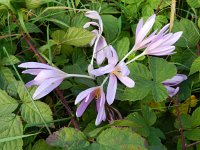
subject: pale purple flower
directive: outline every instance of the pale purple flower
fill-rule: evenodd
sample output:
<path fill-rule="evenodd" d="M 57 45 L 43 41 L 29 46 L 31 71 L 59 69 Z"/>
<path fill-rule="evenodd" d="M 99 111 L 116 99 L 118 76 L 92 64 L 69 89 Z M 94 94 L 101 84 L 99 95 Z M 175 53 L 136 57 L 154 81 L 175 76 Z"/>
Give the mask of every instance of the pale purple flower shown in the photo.
<path fill-rule="evenodd" d="M 136 28 L 136 31 L 135 44 L 133 49 L 136 50 L 144 48 L 148 45 L 155 36 L 156 31 L 152 33 L 149 37 L 146 37 L 149 32 L 151 29 L 155 21 L 156 14 L 155 16 L 155 14 L 150 17 L 148 19 L 145 23 L 143 23 L 143 19 L 140 19 L 140 20 Z"/>
<path fill-rule="evenodd" d="M 107 52 L 109 53 L 110 50 L 107 43 L 105 39 L 102 35 L 103 31 L 103 23 L 101 17 L 97 11 L 87 11 L 85 15 L 87 17 L 98 21 L 98 23 L 96 22 L 89 22 L 84 25 L 84 28 L 87 28 L 92 25 L 93 26 L 97 26 L 98 29 L 93 29 L 95 30 L 91 31 L 94 35 L 94 37 L 90 43 L 91 46 L 94 45 L 93 52 L 93 56 L 91 56 L 95 58 L 98 65 L 102 64 L 102 63 L 105 59 L 107 56 Z"/>
<path fill-rule="evenodd" d="M 81 92 L 77 97 L 75 101 L 75 105 L 81 102 L 81 103 L 77 109 L 76 114 L 77 117 L 81 117 L 83 113 L 84 113 L 86 109 L 93 99 L 97 100 L 96 101 L 96 108 L 98 113 L 97 116 L 95 123 L 97 125 L 99 125 L 101 122 L 106 120 L 105 105 L 105 95 L 103 89 L 103 87 L 99 86 L 95 87 L 93 87 Z"/>
<path fill-rule="evenodd" d="M 55 88 L 59 86 L 64 79 L 68 77 L 77 77 L 92 78 L 92 77 L 84 75 L 74 74 L 68 74 L 56 68 L 46 64 L 35 62 L 27 62 L 19 65 L 18 67 L 25 68 L 29 68 L 21 73 L 28 74 L 30 74 L 36 76 L 33 80 L 27 83 L 26 84 L 27 87 L 34 86 L 32 85 L 37 85 L 38 87 L 33 95 L 33 99 L 39 99 L 45 96 L 55 89 Z"/>
<path fill-rule="evenodd" d="M 179 89 L 179 87 L 175 87 L 183 81 L 187 79 L 187 76 L 183 74 L 178 74 L 176 75 L 170 79 L 168 79 L 161 83 L 166 87 L 166 88 L 168 92 L 170 97 L 172 97 L 178 93 Z"/>
<path fill-rule="evenodd" d="M 109 73 L 109 80 L 107 90 L 106 98 L 109 105 L 110 105 L 113 103 L 115 96 L 117 88 L 117 79 L 118 79 L 126 86 L 130 88 L 134 87 L 135 86 L 135 82 L 130 78 L 127 76 L 131 73 L 130 72 L 128 68 L 124 62 L 121 62 L 118 64 L 117 65 L 118 59 L 116 52 L 112 46 L 110 46 L 112 49 L 112 54 L 113 55 L 109 56 L 108 63 L 108 65 L 101 67 L 97 69 L 92 70 L 91 73 L 92 74 L 96 76 L 100 76 Z"/>

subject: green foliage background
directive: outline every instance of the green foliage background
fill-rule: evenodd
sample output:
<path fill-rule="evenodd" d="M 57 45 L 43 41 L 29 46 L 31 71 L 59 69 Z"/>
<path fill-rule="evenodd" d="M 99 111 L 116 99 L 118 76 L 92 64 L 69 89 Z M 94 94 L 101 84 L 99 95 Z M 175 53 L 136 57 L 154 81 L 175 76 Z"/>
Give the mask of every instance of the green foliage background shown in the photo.
<path fill-rule="evenodd" d="M 31 50 L 25 39 L 25 36 L 29 39 L 42 56 L 49 64 L 57 66 L 62 70 L 68 73 L 74 73 L 87 74 L 87 69 L 92 53 L 92 48 L 88 45 L 94 35 L 90 32 L 93 28 L 83 29 L 83 25 L 90 20 L 83 15 L 88 10 L 96 10 L 100 12 L 104 25 L 104 35 L 108 43 L 113 45 L 121 59 L 130 50 L 134 43 L 135 31 L 138 20 L 143 17 L 145 20 L 154 13 L 157 13 L 156 21 L 153 29 L 159 29 L 170 21 L 170 12 L 171 0 L 148 0 L 36 0 L 0 0 L 0 108 L 0 150 L 54 150 L 67 149 L 74 150 L 85 149 L 114 150 L 131 149 L 149 150 L 181 149 L 180 127 L 177 118 L 175 99 L 169 99 L 167 91 L 161 82 L 172 77 L 178 73 L 182 73 L 188 75 L 188 80 L 181 83 L 178 97 L 179 103 L 178 107 L 180 114 L 186 144 L 192 149 L 200 150 L 200 144 L 195 144 L 190 147 L 190 144 L 200 140 L 200 108 L 199 104 L 200 82 L 200 47 L 199 43 L 200 37 L 200 0 L 195 0 L 177 1 L 176 6 L 176 14 L 172 32 L 183 31 L 183 35 L 180 40 L 176 43 L 176 53 L 171 56 L 159 58 L 155 57 L 144 57 L 138 61 L 128 66 L 131 72 L 130 77 L 137 83 L 134 89 L 125 88 L 122 84 L 118 86 L 116 101 L 113 106 L 109 109 L 114 115 L 108 118 L 107 122 L 102 124 L 98 127 L 94 125 L 96 114 L 93 103 L 84 114 L 82 118 L 76 118 L 80 127 L 80 131 L 74 128 L 67 113 L 58 96 L 53 92 L 44 98 L 39 100 L 34 101 L 31 97 L 35 91 L 35 87 L 27 88 L 23 85 L 33 77 L 21 74 L 21 70 L 16 67 L 19 63 L 31 61 L 39 61 L 37 57 Z M 71 108 L 75 112 L 74 100 L 79 92 L 90 87 L 95 86 L 95 82 L 88 79 L 81 79 L 71 78 L 64 81 L 59 87 L 65 97 L 68 101 Z M 128 59 L 134 58 L 133 53 Z M 101 77 L 98 82 L 102 82 Z"/>

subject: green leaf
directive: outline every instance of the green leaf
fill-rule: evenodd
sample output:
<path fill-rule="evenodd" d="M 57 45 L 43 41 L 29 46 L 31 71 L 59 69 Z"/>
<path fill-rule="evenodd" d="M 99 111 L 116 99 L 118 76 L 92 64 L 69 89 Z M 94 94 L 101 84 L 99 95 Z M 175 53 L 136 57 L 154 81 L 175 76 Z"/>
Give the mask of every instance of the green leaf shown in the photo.
<path fill-rule="evenodd" d="M 176 44 L 177 46 L 184 47 L 195 47 L 198 42 L 200 38 L 200 36 L 199 32 L 197 28 L 193 22 L 187 19 L 182 19 L 178 22 L 174 22 L 173 30 L 172 31 L 174 32 L 183 31 L 183 34 L 179 40 Z"/>
<path fill-rule="evenodd" d="M 54 41 L 58 42 L 58 44 L 66 44 L 79 47 L 87 45 L 93 38 L 94 36 L 91 32 L 87 30 L 82 28 L 70 27 L 66 33 L 64 32 L 66 31 L 60 30 L 55 31 L 52 33 L 52 37 Z"/>
<path fill-rule="evenodd" d="M 13 114 L 11 114 L 4 116 L 0 117 L 0 139 L 11 137 L 19 136 L 23 135 L 23 128 L 22 123 L 19 116 L 17 116 Z M 22 138 L 21 138 L 1 143 L 0 144 L 0 149 L 3 150 L 22 150 L 22 147 L 23 143 Z"/>
<path fill-rule="evenodd" d="M 155 123 L 157 118 L 155 113 L 148 107 L 147 106 L 143 106 L 142 109 L 142 111 L 143 117 L 146 123 L 150 126 L 151 126 Z"/>
<path fill-rule="evenodd" d="M 200 6 L 200 0 L 187 0 L 187 3 L 191 6 L 189 7 L 195 8 L 199 8 Z"/>
<path fill-rule="evenodd" d="M 153 97 L 156 102 L 160 102 L 164 100 L 168 97 L 168 92 L 166 88 L 160 83 L 158 83 L 152 82 L 152 86 L 151 89 Z"/>
<path fill-rule="evenodd" d="M 76 27 L 83 28 L 83 27 L 86 23 L 90 21 L 90 19 L 86 17 L 85 16 L 83 13 L 79 13 L 77 14 L 72 18 L 71 23 L 71 27 Z"/>
<path fill-rule="evenodd" d="M 61 148 L 53 147 L 48 145 L 44 139 L 41 139 L 37 141 L 34 145 L 31 150 L 61 150 Z"/>
<path fill-rule="evenodd" d="M 104 131 L 97 137 L 96 142 L 97 143 L 92 144 L 91 148 L 89 149 L 97 149 L 101 150 L 110 149 L 120 150 L 124 149 L 129 150 L 138 149 L 143 150 L 147 150 L 147 149 L 145 145 L 145 140 L 138 134 L 133 132 L 131 129 L 127 128 L 109 128 Z"/>
<path fill-rule="evenodd" d="M 47 138 L 47 143 L 52 146 L 62 147 L 66 149 L 74 149 L 72 150 L 78 149 L 76 150 L 81 149 L 88 146 L 89 144 L 88 140 L 87 142 L 87 137 L 80 131 L 73 128 L 67 128 L 65 127 L 61 129 L 60 130 L 55 132 Z"/>
<path fill-rule="evenodd" d="M 197 107 L 193 113 L 192 112 L 191 120 L 192 126 L 195 127 L 200 125 L 200 107 L 198 107 L 198 109 Z"/>
<path fill-rule="evenodd" d="M 16 64 L 20 62 L 20 60 L 16 57 L 14 55 L 10 55 L 8 59 L 8 57 L 4 57 L 1 61 L 1 64 L 4 65 L 11 65 L 11 63 L 12 61 L 12 64 Z"/>
<path fill-rule="evenodd" d="M 200 72 L 200 57 L 199 57 L 195 59 L 191 66 L 189 75 L 191 75 L 197 72 Z"/>
<path fill-rule="evenodd" d="M 123 38 L 118 41 L 117 41 L 116 45 L 116 49 L 118 56 L 119 60 L 120 60 L 127 54 L 129 50 L 130 42 L 128 37 L 123 37 Z"/>
<path fill-rule="evenodd" d="M 18 102 L 7 94 L 5 91 L 1 90 L 0 91 L 0 116 L 7 114 L 9 114 L 13 112 L 18 106 Z"/>
<path fill-rule="evenodd" d="M 104 31 L 106 39 L 108 42 L 109 43 L 111 42 L 116 38 L 119 31 L 118 26 L 118 22 L 117 18 L 111 15 L 102 15 L 102 17 L 101 15 L 104 26 Z"/>
<path fill-rule="evenodd" d="M 153 79 L 155 82 L 160 83 L 166 80 L 171 78 L 176 75 L 176 69 L 175 65 L 172 64 L 161 58 L 153 57 L 149 57 L 149 68 L 150 68 Z"/>
<path fill-rule="evenodd" d="M 25 23 L 26 29 L 27 29 L 29 33 L 38 33 L 42 32 L 35 24 L 28 22 Z"/>
<path fill-rule="evenodd" d="M 45 124 L 44 123 L 42 119 L 39 114 L 39 113 L 35 107 L 32 102 L 26 102 L 21 105 L 21 115 L 24 120 L 28 123 L 31 124 L 35 124 L 37 127 L 37 124 Z M 46 122 L 50 122 L 53 121 L 52 114 L 52 112 L 49 106 L 43 102 L 39 101 L 34 101 L 35 104 L 39 110 L 41 114 Z M 50 124 L 51 126 L 53 125 L 51 124 Z M 40 126 L 42 125 L 38 125 Z"/>
<path fill-rule="evenodd" d="M 194 129 L 187 131 L 184 132 L 184 136 L 189 140 L 195 141 L 199 141 L 200 139 L 200 129 L 199 128 L 195 128 L 197 129 Z"/>

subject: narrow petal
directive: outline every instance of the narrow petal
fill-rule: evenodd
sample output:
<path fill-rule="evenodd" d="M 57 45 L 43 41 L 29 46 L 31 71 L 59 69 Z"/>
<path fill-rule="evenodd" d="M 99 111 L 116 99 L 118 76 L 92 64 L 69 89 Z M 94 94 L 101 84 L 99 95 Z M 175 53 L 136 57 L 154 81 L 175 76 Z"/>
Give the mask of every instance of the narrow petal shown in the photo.
<path fill-rule="evenodd" d="M 83 100 L 77 109 L 76 114 L 77 117 L 81 117 L 83 113 L 84 113 L 86 109 L 93 99 L 94 98 L 93 94 L 90 94 L 88 97 L 87 101 L 85 100 Z"/>
<path fill-rule="evenodd" d="M 107 90 L 106 98 L 109 105 L 111 105 L 114 101 L 116 93 L 117 87 L 117 78 L 114 76 L 116 75 L 110 74 L 108 85 Z"/>
<path fill-rule="evenodd" d="M 18 66 L 18 67 L 25 68 L 32 68 L 45 69 L 57 69 L 49 65 L 43 63 L 33 62 L 25 62 L 27 63 L 23 63 L 19 65 Z"/>
<path fill-rule="evenodd" d="M 93 26 L 97 26 L 99 29 L 99 24 L 95 22 L 87 22 L 83 27 L 83 28 L 87 28 L 91 26 L 92 25 Z"/>
<path fill-rule="evenodd" d="M 109 64 L 103 67 L 101 67 L 97 69 L 92 70 L 91 73 L 92 74 L 96 76 L 100 76 L 111 72 L 113 71 L 115 66 L 113 64 Z"/>
<path fill-rule="evenodd" d="M 52 79 L 48 79 L 43 82 L 42 83 L 36 90 L 34 94 L 33 95 L 33 99 L 36 100 L 34 99 L 39 99 L 45 96 L 55 89 L 55 88 L 59 86 L 63 80 L 63 78 L 50 78 Z"/>
<path fill-rule="evenodd" d="M 77 95 L 79 96 L 76 97 L 75 104 L 75 105 L 79 103 L 81 101 L 86 97 L 92 93 L 92 92 L 98 88 L 100 87 L 93 87 L 88 89 L 84 91 L 83 91 Z"/>
<path fill-rule="evenodd" d="M 108 62 L 110 64 L 116 65 L 118 61 L 118 56 L 116 51 L 111 44 L 110 46 L 109 44 L 109 50 L 108 48 L 109 52 L 108 54 L 107 52 L 107 56 Z"/>
<path fill-rule="evenodd" d="M 165 41 L 162 45 L 164 46 L 168 46 L 172 45 L 181 37 L 182 33 L 183 32 L 177 32 L 173 34 L 170 38 L 170 39 Z"/>
<path fill-rule="evenodd" d="M 28 69 L 21 72 L 24 74 L 38 75 L 41 71 L 42 71 L 45 69 Z"/>
<path fill-rule="evenodd" d="M 100 103 L 97 116 L 95 123 L 96 126 L 100 124 L 104 119 L 105 113 L 105 95 L 103 92 L 101 95 Z"/>
<path fill-rule="evenodd" d="M 175 88 L 169 86 L 165 86 L 168 92 L 170 97 L 172 97 L 178 93 L 179 89 L 179 87 Z"/>
<path fill-rule="evenodd" d="M 170 86 L 175 86 L 179 84 L 188 78 L 187 77 L 187 76 L 183 74 L 177 74 L 177 75 L 170 79 L 166 80 L 163 82 L 161 82 L 165 85 Z"/>
<path fill-rule="evenodd" d="M 146 54 L 149 55 L 162 56 L 169 55 L 175 50 L 175 46 L 168 46 L 164 47 L 159 47 L 155 49 L 150 50 L 152 51 L 148 50 L 150 51 L 145 51 Z"/>
<path fill-rule="evenodd" d="M 138 33 L 136 39 L 136 43 L 138 43 L 142 42 L 142 41 L 144 38 L 148 33 L 152 27 L 155 21 L 156 14 L 155 16 L 155 14 L 151 16 L 145 23 Z"/>
<path fill-rule="evenodd" d="M 40 83 L 34 80 L 32 80 L 26 83 L 26 87 L 30 87 L 34 85 L 39 85 Z"/>
<path fill-rule="evenodd" d="M 137 24 L 136 31 L 136 36 L 137 36 L 143 25 L 143 19 L 140 19 L 139 23 Z"/>
<path fill-rule="evenodd" d="M 130 78 L 126 76 L 121 76 L 117 75 L 117 78 L 126 86 L 130 88 L 131 88 L 135 86 L 135 82 Z"/>

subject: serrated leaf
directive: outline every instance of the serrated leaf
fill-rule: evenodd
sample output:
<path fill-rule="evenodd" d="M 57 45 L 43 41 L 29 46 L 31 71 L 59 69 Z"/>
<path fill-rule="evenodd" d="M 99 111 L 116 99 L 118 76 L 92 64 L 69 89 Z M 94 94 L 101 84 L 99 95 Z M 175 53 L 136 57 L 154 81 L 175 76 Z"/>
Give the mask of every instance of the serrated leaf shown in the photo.
<path fill-rule="evenodd" d="M 66 44 L 79 47 L 87 45 L 93 38 L 94 36 L 91 32 L 85 29 L 81 28 L 71 27 L 71 29 L 70 27 L 64 37 L 65 39 L 65 41 L 64 41 Z"/>
<path fill-rule="evenodd" d="M 189 75 L 191 75 L 195 73 L 200 71 L 200 57 L 199 57 L 195 59 L 191 66 Z"/>
<path fill-rule="evenodd" d="M 7 94 L 5 91 L 1 90 L 0 91 L 0 116 L 7 114 L 9 114 L 13 112 L 18 106 L 18 102 Z"/>
<path fill-rule="evenodd" d="M 22 82 L 18 81 L 19 82 L 16 82 L 15 86 L 17 89 L 17 91 L 21 101 L 25 103 L 27 102 L 31 102 L 32 101 L 31 97 L 34 93 L 36 89 L 37 88 L 33 86 L 27 89 L 29 91 L 27 92 L 25 88 L 26 88 L 24 84 Z"/>
<path fill-rule="evenodd" d="M 177 42 L 176 45 L 182 47 L 195 47 L 198 42 L 200 38 L 200 36 L 199 32 L 197 28 L 193 22 L 187 19 L 182 19 L 178 22 L 174 22 L 173 30 L 172 31 L 174 32 L 183 31 L 183 35 L 181 37 Z"/>
<path fill-rule="evenodd" d="M 198 128 L 194 129 L 193 129 L 189 131 L 185 131 L 184 134 L 185 137 L 189 140 L 195 141 L 199 141 L 200 139 L 200 129 Z"/>
<path fill-rule="evenodd" d="M 52 116 L 52 112 L 50 108 L 46 103 L 39 101 L 34 101 L 35 105 L 36 105 L 40 112 L 38 112 L 38 111 L 35 107 L 32 102 L 27 102 L 22 104 L 20 109 L 21 111 L 21 115 L 24 120 L 28 123 L 31 124 L 35 124 L 37 126 L 41 126 L 45 123 L 44 122 L 40 116 L 39 113 L 42 115 L 46 123 L 47 122 L 52 122 L 53 120 Z M 53 125 L 51 124 L 50 124 L 51 126 Z"/>
<path fill-rule="evenodd" d="M 1 64 L 4 65 L 9 65 L 16 64 L 20 62 L 20 60 L 16 57 L 14 55 L 10 55 L 8 59 L 8 57 L 4 57 L 1 61 Z M 11 63 L 12 61 L 12 64 Z"/>
<path fill-rule="evenodd" d="M 149 67 L 151 71 L 152 77 L 155 82 L 160 83 L 175 76 L 177 71 L 175 65 L 172 64 L 161 58 L 153 57 L 149 57 Z"/>
<path fill-rule="evenodd" d="M 85 135 L 80 131 L 73 128 L 67 128 L 65 127 L 61 129 L 60 130 L 55 132 L 46 139 L 48 140 L 46 140 L 49 145 L 54 146 L 61 147 L 67 149 L 74 149 L 72 150 L 78 149 L 76 150 L 81 149 L 88 146 L 89 144 Z"/>
<path fill-rule="evenodd" d="M 151 126 L 155 123 L 157 118 L 155 113 L 148 107 L 147 106 L 143 106 L 142 109 L 142 111 L 143 117 L 146 122 L 149 126 Z"/>
<path fill-rule="evenodd" d="M 66 32 L 63 30 L 58 30 L 54 31 L 51 35 L 51 37 L 54 39 L 52 40 L 58 43 L 63 43 L 65 40 L 64 35 L 65 37 Z"/>
<path fill-rule="evenodd" d="M 109 128 L 104 131 L 97 137 L 96 142 L 94 147 L 93 143 L 90 149 L 94 149 L 95 146 L 97 150 L 98 149 L 101 150 L 110 149 L 120 150 L 124 149 L 129 150 L 138 149 L 143 150 L 147 150 L 146 146 L 145 145 L 145 140 L 138 134 L 133 132 L 131 129 L 127 128 Z"/>
<path fill-rule="evenodd" d="M 161 84 L 159 83 L 152 82 L 152 86 L 151 89 L 153 97 L 156 102 L 160 102 L 164 100 L 168 97 L 168 92 L 166 88 Z"/>
<path fill-rule="evenodd" d="M 197 107 L 193 113 L 192 112 L 191 120 L 192 126 L 195 127 L 200 125 L 200 107 L 198 107 L 198 109 Z"/>
<path fill-rule="evenodd" d="M 116 49 L 118 56 L 119 60 L 120 60 L 127 54 L 129 50 L 130 42 L 128 37 L 123 37 L 123 38 L 118 41 L 117 41 L 116 45 Z"/>
<path fill-rule="evenodd" d="M 23 128 L 22 123 L 19 116 L 17 116 L 14 114 L 10 114 L 5 116 L 0 117 L 0 139 L 11 137 L 24 135 L 23 134 Z M 22 138 L 18 139 L 16 139 L 14 140 L 1 143 L 0 144 L 0 149 L 3 150 L 22 150 L 23 142 Z"/>
<path fill-rule="evenodd" d="M 90 19 L 86 17 L 85 16 L 83 13 L 79 13 L 77 14 L 72 18 L 71 23 L 71 27 L 77 27 L 82 28 L 86 23 L 90 21 Z"/>
<path fill-rule="evenodd" d="M 26 29 L 27 29 L 29 33 L 38 33 L 42 32 L 35 24 L 28 22 L 25 23 Z"/>

